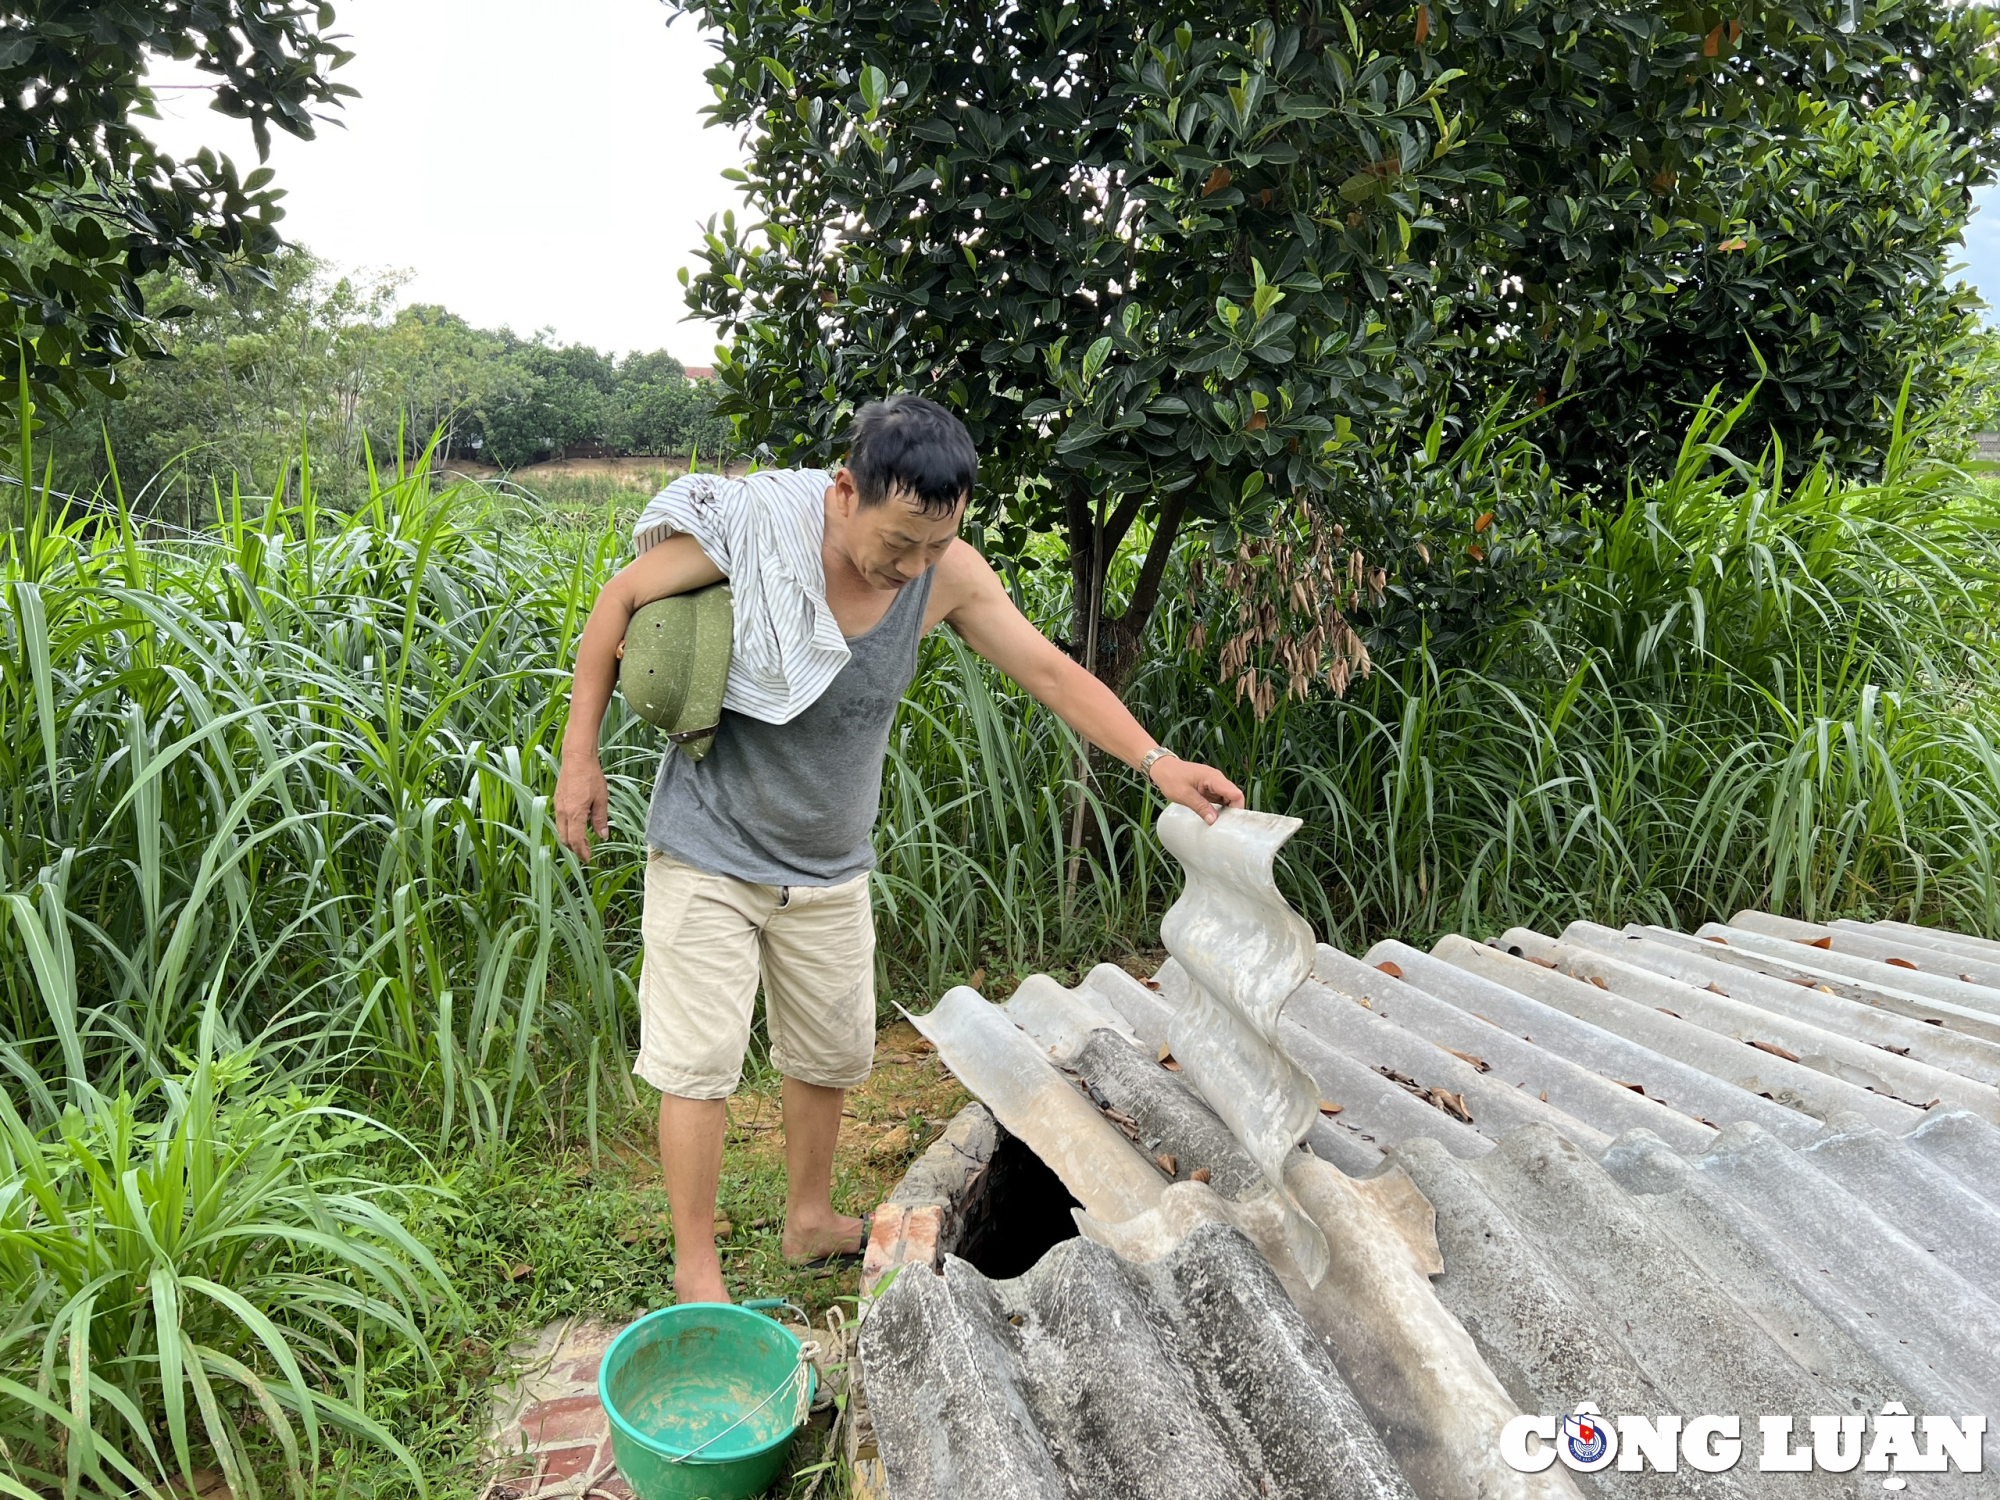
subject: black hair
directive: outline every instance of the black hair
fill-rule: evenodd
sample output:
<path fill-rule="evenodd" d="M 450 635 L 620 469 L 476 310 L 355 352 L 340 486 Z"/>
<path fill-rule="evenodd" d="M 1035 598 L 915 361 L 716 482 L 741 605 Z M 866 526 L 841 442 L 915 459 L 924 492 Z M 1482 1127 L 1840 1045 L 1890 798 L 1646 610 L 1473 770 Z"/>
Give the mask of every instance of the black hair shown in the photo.
<path fill-rule="evenodd" d="M 947 517 L 971 492 L 977 476 L 977 456 L 967 429 L 957 416 L 936 402 L 904 392 L 864 405 L 854 416 L 846 467 L 853 473 L 862 506 L 883 504 L 892 493 L 903 492 L 927 516 Z"/>

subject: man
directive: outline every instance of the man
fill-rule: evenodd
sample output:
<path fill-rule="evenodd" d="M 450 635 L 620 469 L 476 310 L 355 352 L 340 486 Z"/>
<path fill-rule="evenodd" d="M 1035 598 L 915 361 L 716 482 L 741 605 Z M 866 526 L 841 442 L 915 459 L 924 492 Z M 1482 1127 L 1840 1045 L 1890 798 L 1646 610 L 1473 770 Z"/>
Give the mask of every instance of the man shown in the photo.
<path fill-rule="evenodd" d="M 607 790 L 596 747 L 629 618 L 645 603 L 722 580 L 726 570 L 698 538 L 729 557 L 737 618 L 728 697 L 713 747 L 698 761 L 669 749 L 649 809 L 637 1074 L 662 1092 L 658 1134 L 674 1229 L 677 1300 L 728 1300 L 712 1231 L 729 1096 L 738 1084 L 761 974 L 772 1060 L 782 1073 L 788 1198 L 781 1250 L 796 1263 L 859 1253 L 863 1222 L 833 1211 L 830 1173 L 845 1091 L 867 1077 L 875 1045 L 874 938 L 867 883 L 889 730 L 925 633 L 942 622 L 1098 748 L 1141 770 L 1164 795 L 1214 821 L 1217 805 L 1242 806 L 1242 793 L 1219 772 L 1160 748 L 1106 686 L 1056 648 L 1017 610 L 992 568 L 957 532 L 976 477 L 976 454 L 963 424 L 937 403 L 900 394 L 856 414 L 847 465 L 838 470 L 761 474 L 740 482 L 692 475 L 663 492 L 665 522 L 640 522 L 641 555 L 604 586 L 580 640 L 555 806 L 560 839 L 583 860 L 608 828 Z"/>

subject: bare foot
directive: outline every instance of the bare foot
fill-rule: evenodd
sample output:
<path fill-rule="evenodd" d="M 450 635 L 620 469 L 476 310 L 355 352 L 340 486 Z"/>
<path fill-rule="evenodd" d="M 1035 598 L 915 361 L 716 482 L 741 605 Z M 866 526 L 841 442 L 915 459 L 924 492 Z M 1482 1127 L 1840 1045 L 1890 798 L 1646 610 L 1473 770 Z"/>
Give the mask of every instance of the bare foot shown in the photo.
<path fill-rule="evenodd" d="M 706 1275 L 677 1266 L 674 1278 L 675 1299 L 676 1303 L 726 1303 L 732 1301 L 718 1266 Z"/>
<path fill-rule="evenodd" d="M 836 1253 L 858 1254 L 862 1243 L 863 1220 L 854 1217 L 835 1215 L 823 1220 L 796 1220 L 787 1222 L 781 1240 L 781 1251 L 786 1260 L 799 1263 Z"/>
<path fill-rule="evenodd" d="M 677 1257 L 674 1276 L 675 1298 L 678 1303 L 731 1301 L 723 1276 L 719 1258 L 711 1245 L 708 1255 L 701 1255 L 697 1250 Z"/>

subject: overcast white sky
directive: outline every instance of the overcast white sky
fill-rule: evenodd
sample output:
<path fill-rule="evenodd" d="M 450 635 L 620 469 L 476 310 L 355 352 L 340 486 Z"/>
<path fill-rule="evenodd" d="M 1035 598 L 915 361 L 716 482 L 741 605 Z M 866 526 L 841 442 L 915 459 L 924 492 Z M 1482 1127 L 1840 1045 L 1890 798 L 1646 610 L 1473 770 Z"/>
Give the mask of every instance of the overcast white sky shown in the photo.
<path fill-rule="evenodd" d="M 288 195 L 285 234 L 346 269 L 403 269 L 414 273 L 403 300 L 440 302 L 480 326 L 510 326 L 523 335 L 551 326 L 559 339 L 615 351 L 668 349 L 688 365 L 712 363 L 713 330 L 686 320 L 676 271 L 689 262 L 703 222 L 740 202 L 734 186 L 721 176 L 741 155 L 731 135 L 704 127 L 699 110 L 713 97 L 701 76 L 713 53 L 692 26 L 652 0 L 339 0 L 339 27 L 357 58 L 338 75 L 362 95 L 347 104 L 344 121 L 308 144 L 277 134 L 271 160 Z M 209 110 L 205 93 L 165 93 L 157 137 L 179 153 L 207 144 L 227 151 L 247 170 L 256 160 L 247 130 Z M 2000 211 L 1989 189 L 1968 233 L 1967 277 L 2000 305 Z M 161 83 L 198 80 L 190 69 L 156 74 Z"/>
<path fill-rule="evenodd" d="M 440 302 L 481 326 L 553 327 L 560 339 L 618 351 L 666 348 L 688 364 L 710 365 L 715 336 L 705 325 L 687 322 L 676 271 L 690 261 L 703 221 L 741 202 L 721 173 L 740 159 L 732 135 L 704 127 L 699 110 L 713 97 L 702 75 L 714 54 L 685 18 L 677 20 L 656 0 L 342 0 L 337 27 L 357 57 L 335 76 L 361 92 L 344 110 L 345 127 L 328 126 L 310 143 L 275 132 L 271 163 L 287 193 L 284 233 L 346 269 L 401 268 L 415 273 L 402 300 Z M 157 140 L 181 154 L 205 144 L 227 152 L 246 171 L 257 162 L 247 128 L 214 113 L 202 91 L 163 92 Z M 154 72 L 155 82 L 193 82 L 203 76 L 191 69 Z"/>

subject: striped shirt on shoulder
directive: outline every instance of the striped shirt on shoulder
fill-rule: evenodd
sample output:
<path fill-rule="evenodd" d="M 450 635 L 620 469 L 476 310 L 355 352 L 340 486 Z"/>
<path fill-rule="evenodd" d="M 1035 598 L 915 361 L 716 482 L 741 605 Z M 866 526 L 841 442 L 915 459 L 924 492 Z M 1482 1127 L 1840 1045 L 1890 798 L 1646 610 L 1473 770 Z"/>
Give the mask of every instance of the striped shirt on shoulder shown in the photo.
<path fill-rule="evenodd" d="M 848 648 L 826 600 L 821 548 L 824 528 L 824 496 L 833 476 L 822 470 L 767 470 L 736 478 L 700 472 L 677 478 L 648 503 L 634 529 L 635 550 L 642 553 L 675 533 L 689 533 L 730 582 L 733 605 L 732 659 L 723 707 L 769 723 L 785 724 L 817 700 L 850 659 Z"/>

